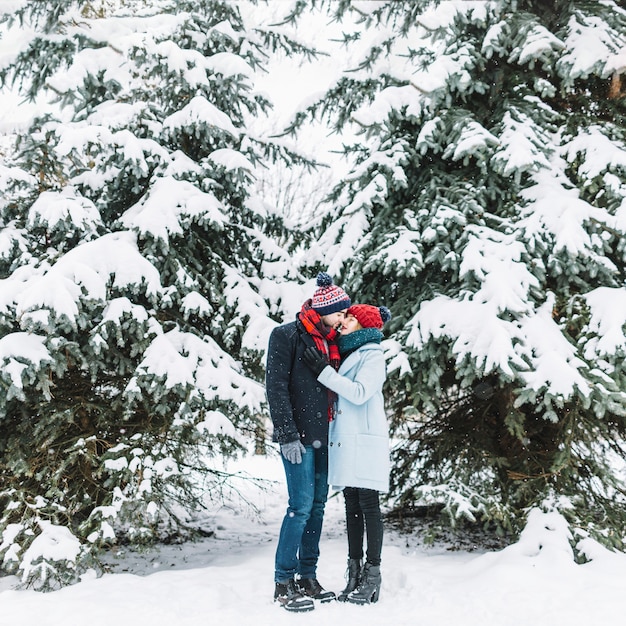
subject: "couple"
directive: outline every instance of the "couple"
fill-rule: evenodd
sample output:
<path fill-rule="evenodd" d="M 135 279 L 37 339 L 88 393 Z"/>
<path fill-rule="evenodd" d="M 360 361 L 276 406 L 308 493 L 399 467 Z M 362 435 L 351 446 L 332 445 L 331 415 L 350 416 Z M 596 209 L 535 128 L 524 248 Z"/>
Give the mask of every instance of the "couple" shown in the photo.
<path fill-rule="evenodd" d="M 270 336 L 267 355 L 266 390 L 274 429 L 273 440 L 280 444 L 288 489 L 288 508 L 281 527 L 275 559 L 275 599 L 288 611 L 308 611 L 314 608 L 314 600 L 326 602 L 336 599 L 335 593 L 324 589 L 317 580 L 316 573 L 324 511 L 329 484 L 344 490 L 348 542 L 348 583 L 337 599 L 357 604 L 377 602 L 381 581 L 380 568 L 383 532 L 378 493 L 388 491 L 389 469 L 389 440 L 382 393 L 386 372 L 381 342 L 383 325 L 391 316 L 387 308 L 363 304 L 352 305 L 349 296 L 325 273 L 319 273 L 314 297 L 304 303 L 294 322 L 277 327 Z M 366 562 L 362 563 L 364 536 L 367 540 Z"/>

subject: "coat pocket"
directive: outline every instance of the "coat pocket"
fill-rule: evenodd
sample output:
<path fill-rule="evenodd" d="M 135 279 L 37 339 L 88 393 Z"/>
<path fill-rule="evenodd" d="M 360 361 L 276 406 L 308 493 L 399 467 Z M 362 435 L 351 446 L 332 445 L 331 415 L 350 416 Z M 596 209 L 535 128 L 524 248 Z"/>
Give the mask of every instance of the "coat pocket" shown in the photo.
<path fill-rule="evenodd" d="M 389 448 L 388 437 L 361 434 L 357 436 L 357 452 L 355 462 L 355 472 L 357 477 L 369 480 L 386 480 L 389 470 Z"/>

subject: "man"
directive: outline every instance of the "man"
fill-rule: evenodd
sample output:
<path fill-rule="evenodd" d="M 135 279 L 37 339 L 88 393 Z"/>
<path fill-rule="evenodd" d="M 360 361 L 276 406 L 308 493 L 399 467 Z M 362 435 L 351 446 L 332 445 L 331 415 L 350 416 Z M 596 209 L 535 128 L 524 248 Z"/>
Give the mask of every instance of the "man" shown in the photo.
<path fill-rule="evenodd" d="M 340 358 L 336 342 L 338 329 L 351 302 L 345 291 L 336 285 L 327 273 L 317 275 L 317 288 L 312 299 L 306 301 L 294 321 L 277 327 L 271 333 L 267 352 L 266 391 L 274 429 L 273 440 L 280 444 L 289 498 L 287 511 L 282 523 L 275 558 L 275 587 L 274 598 L 288 611 L 308 611 L 314 608 L 313 599 L 323 602 L 335 600 L 335 593 L 323 589 L 316 577 L 320 538 L 328 489 L 328 423 L 332 419 L 336 398 L 335 394 L 318 382 L 313 372 L 301 359 L 306 347 L 314 347 L 325 355 L 330 365 L 338 370 Z"/>

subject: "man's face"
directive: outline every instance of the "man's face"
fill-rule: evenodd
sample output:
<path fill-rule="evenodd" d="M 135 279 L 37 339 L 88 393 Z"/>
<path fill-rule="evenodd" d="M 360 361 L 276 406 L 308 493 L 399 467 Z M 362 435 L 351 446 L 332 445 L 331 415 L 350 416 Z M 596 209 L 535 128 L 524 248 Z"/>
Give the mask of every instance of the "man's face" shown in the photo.
<path fill-rule="evenodd" d="M 339 329 L 344 319 L 347 309 L 347 308 L 337 312 L 327 315 L 321 316 L 321 319 L 324 324 L 332 328 Z"/>

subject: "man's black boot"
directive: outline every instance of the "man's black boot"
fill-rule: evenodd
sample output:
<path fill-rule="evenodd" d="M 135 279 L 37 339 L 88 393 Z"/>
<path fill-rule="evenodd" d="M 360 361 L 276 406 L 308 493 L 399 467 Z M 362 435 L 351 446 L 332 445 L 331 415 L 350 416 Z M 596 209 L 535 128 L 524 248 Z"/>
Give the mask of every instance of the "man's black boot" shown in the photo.
<path fill-rule="evenodd" d="M 296 612 L 300 612 L 309 611 L 314 609 L 314 604 L 313 600 L 303 595 L 297 588 L 294 580 L 292 579 L 283 582 L 275 582 L 274 600 L 279 602 L 287 611 Z"/>
<path fill-rule="evenodd" d="M 296 582 L 300 593 L 308 597 L 321 602 L 322 603 L 330 602 L 336 599 L 336 595 L 334 592 L 325 590 L 321 585 L 316 578 L 299 578 Z"/>

